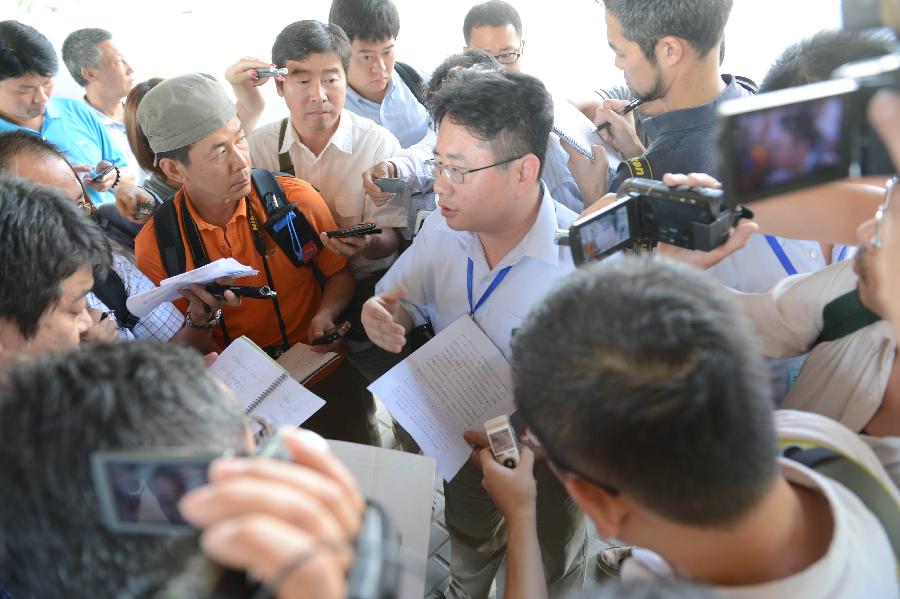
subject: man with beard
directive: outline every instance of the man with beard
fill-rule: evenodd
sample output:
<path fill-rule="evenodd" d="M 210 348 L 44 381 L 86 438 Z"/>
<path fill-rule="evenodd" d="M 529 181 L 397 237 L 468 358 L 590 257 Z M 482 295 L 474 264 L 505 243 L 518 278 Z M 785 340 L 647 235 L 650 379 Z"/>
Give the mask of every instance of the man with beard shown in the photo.
<path fill-rule="evenodd" d="M 715 140 L 718 104 L 753 93 L 732 76 L 722 76 L 719 70 L 719 50 L 733 0 L 606 0 L 605 5 L 608 43 L 616 54 L 615 65 L 624 72 L 626 82 L 636 97 L 656 101 L 662 112 L 643 121 L 650 142 L 641 155 L 622 162 L 608 184 L 608 191 L 615 192 L 624 180 L 631 177 L 659 178 L 666 172 L 694 172 L 717 173 Z M 608 110 L 606 116 L 610 125 L 607 130 L 613 147 L 620 147 L 615 138 L 634 130 L 628 118 Z"/>

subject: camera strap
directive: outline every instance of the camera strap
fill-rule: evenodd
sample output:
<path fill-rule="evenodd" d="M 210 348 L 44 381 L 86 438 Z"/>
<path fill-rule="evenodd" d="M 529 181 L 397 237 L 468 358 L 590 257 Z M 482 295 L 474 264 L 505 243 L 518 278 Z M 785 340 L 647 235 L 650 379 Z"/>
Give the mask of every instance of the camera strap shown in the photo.
<path fill-rule="evenodd" d="M 493 293 L 506 277 L 511 269 L 512 265 L 506 267 L 500 270 L 478 301 L 473 306 L 473 276 L 474 264 L 471 258 L 467 258 L 467 288 L 468 300 L 470 308 L 470 316 L 474 316 L 475 313 Z"/>
<path fill-rule="evenodd" d="M 184 195 L 180 199 L 182 225 L 194 263 L 197 268 L 207 265 L 210 261 L 201 237 L 198 226 L 191 215 L 186 203 Z M 248 225 L 250 229 L 256 251 L 261 256 L 268 284 L 273 291 L 277 292 L 267 259 L 265 246 L 258 220 L 252 208 L 249 197 L 244 197 L 247 214 Z M 290 346 L 277 295 L 272 298 L 282 340 L 282 346 L 280 352 L 286 351 Z M 224 317 L 219 321 L 225 343 L 230 344 L 231 340 Z"/>

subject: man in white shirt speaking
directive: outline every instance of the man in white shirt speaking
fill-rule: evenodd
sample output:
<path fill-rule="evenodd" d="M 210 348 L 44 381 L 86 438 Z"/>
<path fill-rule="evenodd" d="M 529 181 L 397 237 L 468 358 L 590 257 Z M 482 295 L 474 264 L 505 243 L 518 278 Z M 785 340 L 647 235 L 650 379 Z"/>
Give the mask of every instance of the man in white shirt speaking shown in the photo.
<path fill-rule="evenodd" d="M 433 115 L 440 128 L 430 167 L 434 172 L 440 210 L 429 217 L 416 238 L 376 287 L 376 295 L 364 305 L 362 319 L 370 340 L 388 351 L 401 352 L 407 330 L 430 321 L 437 333 L 461 317 L 470 317 L 508 358 L 509 341 L 527 313 L 562 276 L 574 269 L 569 249 L 554 245 L 556 229 L 568 227 L 577 215 L 554 201 L 540 180 L 553 115 L 552 102 L 544 86 L 535 77 L 513 72 L 482 72 L 466 69 L 444 84 L 432 98 Z M 505 552 L 504 521 L 482 489 L 480 468 L 468 463 L 452 481 L 445 483 L 447 523 L 451 541 L 451 597 L 485 597 Z M 581 584 L 585 570 L 585 521 L 546 466 L 540 463 L 534 472 L 538 482 L 538 528 L 545 572 L 555 593 Z"/>

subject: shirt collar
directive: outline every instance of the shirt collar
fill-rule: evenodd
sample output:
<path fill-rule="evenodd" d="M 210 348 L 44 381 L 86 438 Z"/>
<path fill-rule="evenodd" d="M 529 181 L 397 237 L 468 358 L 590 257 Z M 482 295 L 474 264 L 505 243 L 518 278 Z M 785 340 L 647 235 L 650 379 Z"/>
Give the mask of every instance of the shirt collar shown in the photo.
<path fill-rule="evenodd" d="M 648 136 L 653 139 L 662 133 L 683 130 L 695 129 L 716 123 L 718 118 L 718 107 L 722 102 L 742 97 L 747 93 L 736 81 L 732 75 L 723 75 L 723 79 L 726 83 L 726 87 L 720 95 L 711 102 L 696 107 L 672 111 L 644 119 L 642 123 Z"/>
<path fill-rule="evenodd" d="M 185 188 L 183 186 L 178 193 L 184 197 L 186 201 L 185 203 L 191 216 L 200 230 L 208 230 L 223 229 L 221 227 L 208 223 L 196 212 Z M 246 206 L 246 201 L 242 198 L 239 202 L 237 208 L 227 224 L 225 228 L 229 228 L 232 225 L 240 218 L 246 219 L 247 215 Z"/>
<path fill-rule="evenodd" d="M 53 120 L 58 118 L 61 116 L 60 112 L 61 112 L 60 108 L 55 97 L 51 97 L 47 103 L 45 109 L 45 113 L 44 118 Z"/>
<path fill-rule="evenodd" d="M 517 263 L 526 256 L 554 266 L 559 263 L 560 251 L 554 240 L 559 226 L 556 208 L 556 203 L 551 196 L 546 186 L 542 182 L 541 186 L 542 192 L 541 203 L 536 221 L 523 239 L 495 266 L 493 270 Z M 483 252 L 478 234 L 470 231 L 454 231 L 444 221 L 440 226 L 444 230 L 457 236 L 462 245 L 470 256 L 477 252 Z"/>
<path fill-rule="evenodd" d="M 337 149 L 346 154 L 351 155 L 353 150 L 353 130 L 352 113 L 345 109 L 342 110 L 337 129 L 330 139 L 327 145 L 334 145 Z M 300 139 L 293 125 L 292 119 L 289 116 L 287 126 L 288 130 L 278 154 L 288 153 L 293 144 L 304 145 Z"/>

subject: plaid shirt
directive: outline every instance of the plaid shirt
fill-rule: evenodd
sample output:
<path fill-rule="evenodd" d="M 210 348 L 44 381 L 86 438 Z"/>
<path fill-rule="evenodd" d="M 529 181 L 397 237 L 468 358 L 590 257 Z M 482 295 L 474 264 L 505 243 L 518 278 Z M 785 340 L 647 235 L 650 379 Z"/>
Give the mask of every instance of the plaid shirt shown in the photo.
<path fill-rule="evenodd" d="M 134 327 L 134 332 L 126 328 L 120 328 L 118 332 L 119 341 L 131 341 L 135 339 L 145 339 L 156 340 L 164 343 L 169 341 L 182 327 L 184 323 L 184 316 L 171 302 L 165 302 L 147 316 L 140 319 L 139 323 Z M 124 255 L 113 252 L 113 269 L 125 285 L 127 297 L 155 288 L 153 282 L 145 275 Z M 92 291 L 86 297 L 88 307 L 97 309 L 103 312 L 111 310 Z"/>

